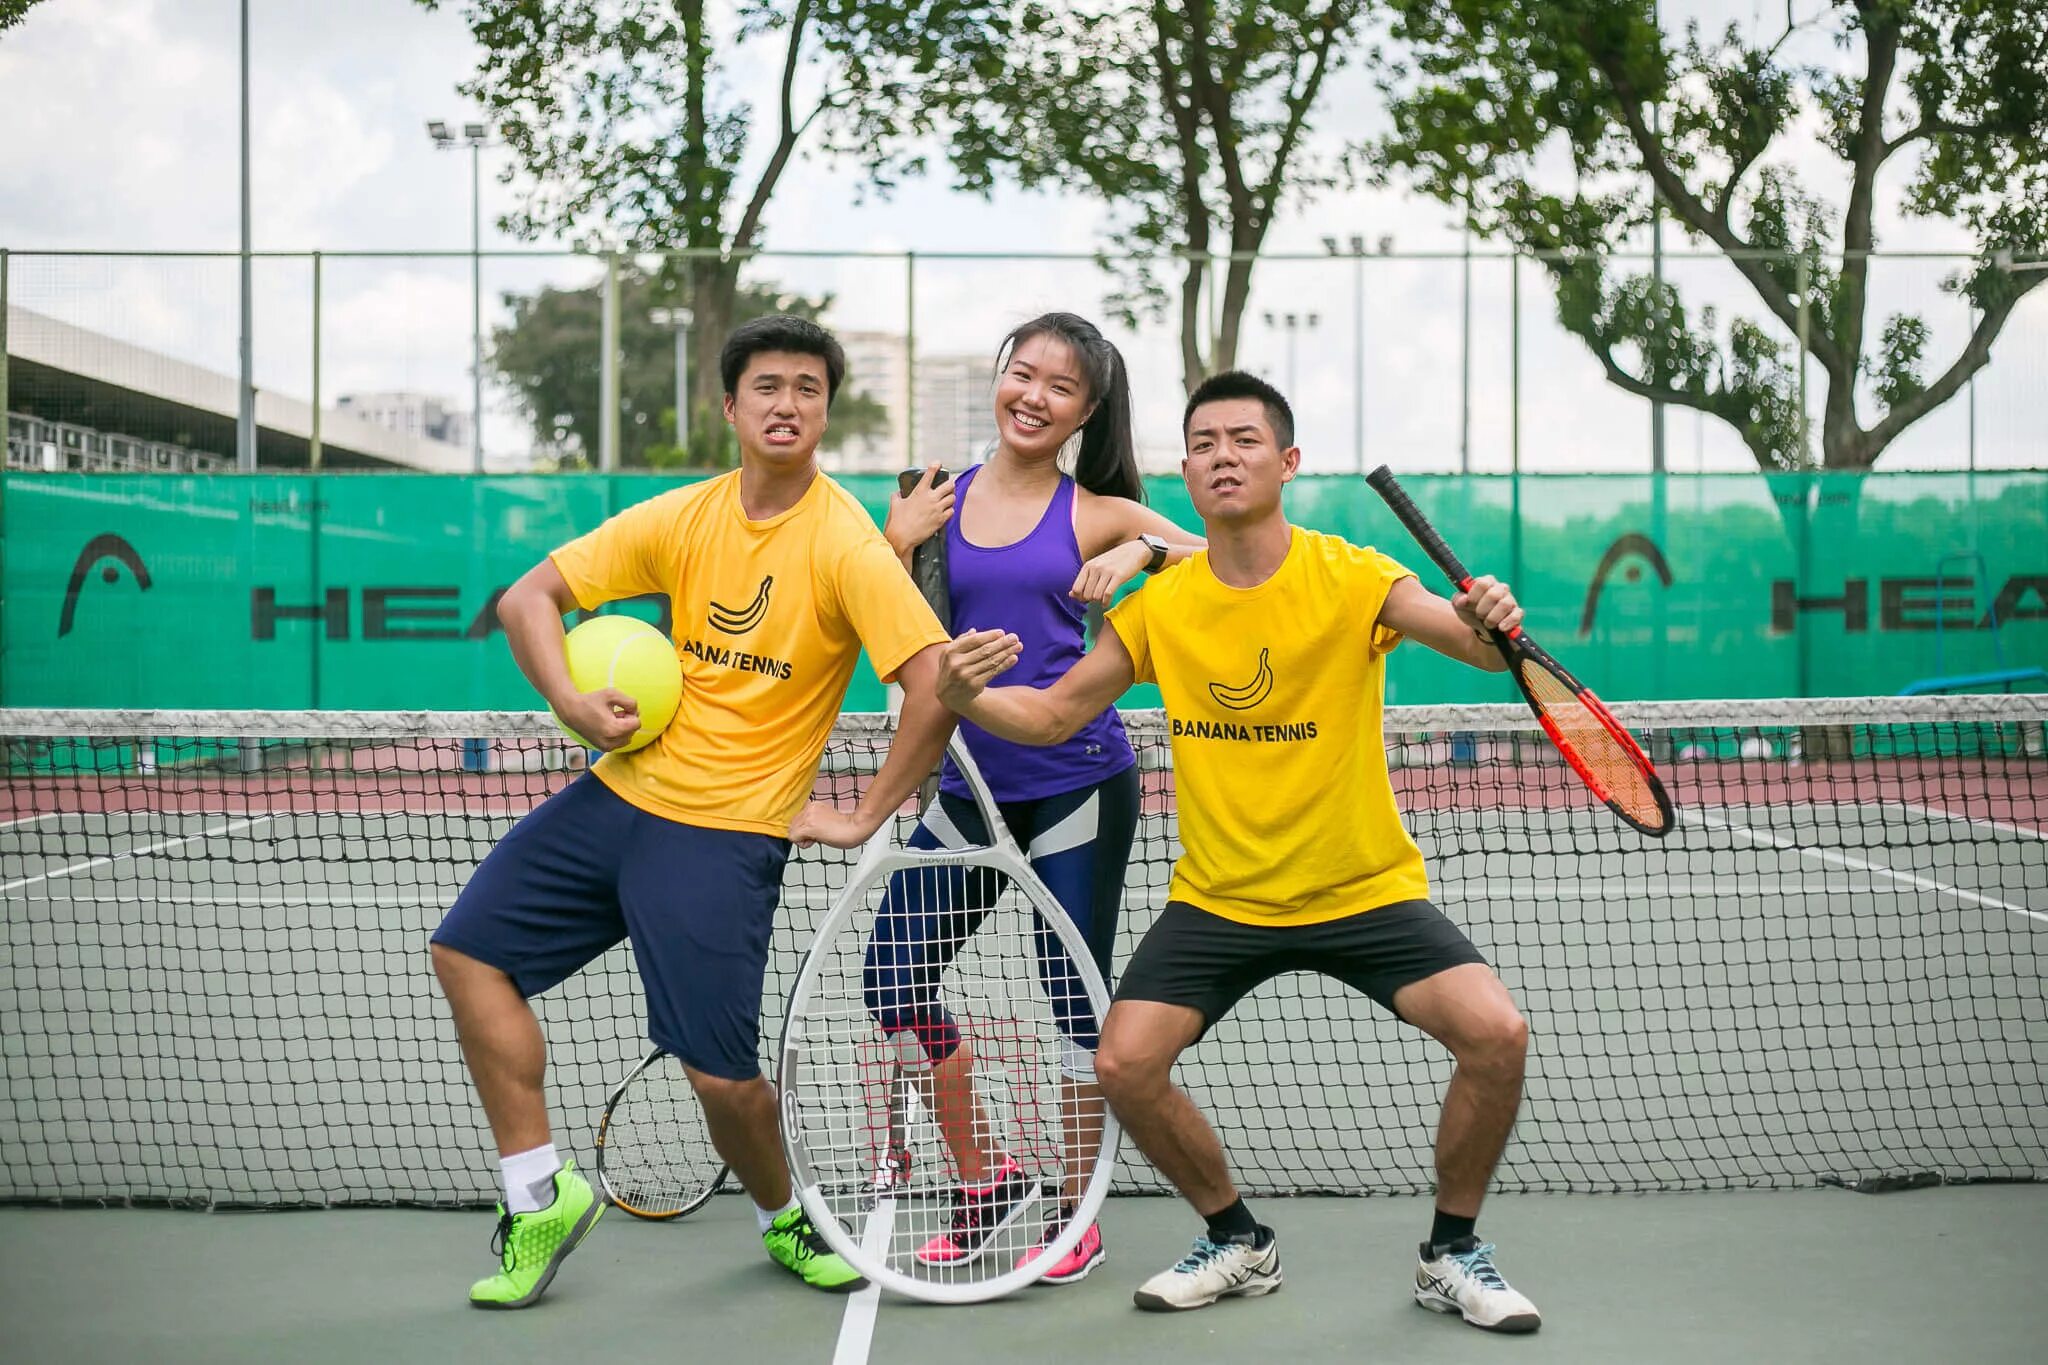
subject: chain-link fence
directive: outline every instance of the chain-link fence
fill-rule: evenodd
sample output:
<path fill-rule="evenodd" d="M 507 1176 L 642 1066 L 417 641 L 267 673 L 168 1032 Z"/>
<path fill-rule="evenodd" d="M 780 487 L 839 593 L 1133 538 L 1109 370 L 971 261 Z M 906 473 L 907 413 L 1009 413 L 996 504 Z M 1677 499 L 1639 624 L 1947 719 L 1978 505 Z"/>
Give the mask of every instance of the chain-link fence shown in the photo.
<path fill-rule="evenodd" d="M 252 349 L 259 467 L 463 470 L 701 466 L 721 456 L 715 354 L 690 285 L 721 267 L 715 257 L 495 252 L 262 252 L 252 259 Z M 1262 257 L 1238 323 L 1234 364 L 1264 374 L 1291 396 L 1307 470 L 1566 471 L 1741 471 L 1756 464 L 1733 425 L 1685 406 L 1667 405 L 1658 441 L 1651 403 L 1614 385 L 1587 344 L 1564 327 L 1544 263 L 1495 251 L 1382 254 L 1355 238 L 1323 255 Z M 852 471 L 974 459 L 994 436 L 988 383 L 998 342 L 1011 327 L 1046 309 L 1068 309 L 1098 319 L 1128 359 L 1143 463 L 1161 473 L 1176 467 L 1188 339 L 1180 334 L 1182 262 L 1155 262 L 1156 306 L 1118 314 L 1109 303 L 1141 262 L 1069 254 L 758 253 L 737 262 L 732 318 L 781 307 L 812 311 L 845 341 L 850 380 L 823 447 L 827 467 Z M 235 468 L 241 261 L 234 253 L 0 252 L 8 461 L 11 468 L 209 470 Z M 2039 467 L 2045 463 L 2034 396 L 2048 384 L 2048 289 L 2022 301 L 1992 348 L 1990 365 L 1885 450 L 1881 468 Z M 1718 254 L 1614 257 L 1611 274 L 1660 272 L 1699 328 L 1709 316 L 1722 339 L 1736 316 L 1764 319 L 1787 367 L 1784 389 L 1817 425 L 1827 380 Z M 1928 328 L 1922 379 L 1931 380 L 1963 349 L 1975 320 L 1966 298 L 1945 284 L 1973 266 L 1965 255 L 1881 254 L 1870 263 L 1869 336 L 1894 315 L 1918 316 Z M 1217 289 L 1204 290 L 1191 341 L 1204 366 L 1216 367 Z M 1866 426 L 1883 410 L 1869 375 L 1856 396 Z"/>

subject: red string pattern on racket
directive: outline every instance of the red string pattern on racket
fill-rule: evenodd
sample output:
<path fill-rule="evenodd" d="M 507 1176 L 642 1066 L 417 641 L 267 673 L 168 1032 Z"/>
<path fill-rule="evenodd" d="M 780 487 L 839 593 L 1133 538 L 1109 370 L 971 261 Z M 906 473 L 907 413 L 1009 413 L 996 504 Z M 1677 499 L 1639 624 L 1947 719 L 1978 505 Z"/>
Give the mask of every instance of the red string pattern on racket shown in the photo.
<path fill-rule="evenodd" d="M 1520 677 L 1530 696 L 1538 703 L 1546 720 L 1555 725 L 1558 742 L 1583 765 L 1583 772 L 1599 796 L 1616 804 L 1633 819 L 1653 828 L 1666 824 L 1662 809 L 1637 757 L 1570 686 L 1531 659 L 1520 662 Z"/>

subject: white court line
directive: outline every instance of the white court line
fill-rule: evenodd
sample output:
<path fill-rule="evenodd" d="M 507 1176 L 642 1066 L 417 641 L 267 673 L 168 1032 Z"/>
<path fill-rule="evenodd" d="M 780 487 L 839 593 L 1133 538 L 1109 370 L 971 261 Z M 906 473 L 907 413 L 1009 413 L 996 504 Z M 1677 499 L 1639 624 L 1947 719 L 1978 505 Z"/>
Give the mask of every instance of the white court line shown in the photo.
<path fill-rule="evenodd" d="M 453 821 L 488 820 L 522 817 L 534 808 L 534 804 L 514 806 L 472 806 L 453 811 L 444 806 L 375 810 L 304 807 L 287 807 L 263 811 L 264 819 L 298 818 L 360 821 L 421 820 L 437 819 Z M 0 830 L 17 823 L 46 819 L 111 822 L 122 817 L 143 817 L 190 816 L 204 818 L 222 818 L 248 812 L 247 805 L 240 808 L 166 807 L 117 808 L 100 811 L 54 811 L 12 822 L 0 823 Z"/>
<path fill-rule="evenodd" d="M 164 840 L 138 848 L 133 848 L 71 864 L 62 868 L 9 882 L 0 885 L 0 892 L 5 892 L 125 859 L 142 857 L 172 847 L 237 831 L 276 818 L 270 815 L 245 818 L 193 834 Z"/>
<path fill-rule="evenodd" d="M 1437 884 L 1456 900 L 1550 899 L 1570 904 L 1633 903 L 1647 898 L 1676 897 L 1703 899 L 1761 896 L 1783 897 L 1875 893 L 1885 888 L 1872 884 L 1712 881 L 1703 877 L 1695 881 L 1654 881 L 1591 887 L 1555 881 L 1466 883 L 1441 879 Z M 95 890 L 69 894 L 54 888 L 33 899 L 85 904 L 155 904 L 225 907 L 422 908 L 440 906 L 462 888 L 454 885 L 426 888 L 412 895 L 324 896 L 295 895 L 289 888 L 274 888 L 268 892 L 211 895 L 135 890 L 126 893 Z M 780 904 L 795 910 L 818 910 L 825 902 L 813 897 L 785 895 Z"/>
<path fill-rule="evenodd" d="M 280 893 L 272 896 L 154 894 L 139 890 L 128 894 L 101 892 L 68 894 L 55 890 L 23 899 L 78 904 L 156 904 L 207 907 L 278 908 L 308 907 L 315 908 L 435 908 L 450 900 L 459 888 L 449 887 L 445 898 L 411 897 L 315 898 Z"/>
<path fill-rule="evenodd" d="M 880 1287 L 871 1280 L 868 1285 L 851 1296 L 844 1313 L 832 1365 L 866 1365 L 879 1309 Z M 863 1230 L 862 1250 L 878 1261 L 885 1257 L 893 1234 L 895 1194 L 887 1192 L 880 1194 Z"/>
<path fill-rule="evenodd" d="M 1870 872 L 1930 890 L 1946 893 L 1981 906 L 1997 908 L 2048 924 L 2048 914 L 2031 910 L 1973 891 L 1827 850 L 1807 848 L 1739 823 L 1715 819 L 1694 808 L 1682 813 L 1681 819 L 1695 819 L 1753 839 L 1837 865 Z"/>
<path fill-rule="evenodd" d="M 1648 897 L 1679 896 L 1694 898 L 1718 898 L 1755 895 L 1800 896 L 1845 893 L 1872 893 L 1881 889 L 1875 885 L 1798 881 L 1745 881 L 1703 876 L 1692 878 L 1612 882 L 1586 887 L 1577 883 L 1552 879 L 1523 882 L 1493 881 L 1478 883 L 1439 878 L 1433 884 L 1468 898 L 1475 896 L 1486 899 L 1549 898 L 1571 903 L 1632 902 Z"/>
<path fill-rule="evenodd" d="M 2004 822 L 1962 814 L 1917 804 L 1905 803 L 1904 808 L 1926 816 L 1993 829 L 2001 832 L 2035 840 L 2048 841 L 2048 833 Z"/>
<path fill-rule="evenodd" d="M 11 829 L 24 825 L 36 823 L 62 813 L 60 812 L 44 812 L 39 814 L 12 819 L 0 823 L 0 829 Z"/>

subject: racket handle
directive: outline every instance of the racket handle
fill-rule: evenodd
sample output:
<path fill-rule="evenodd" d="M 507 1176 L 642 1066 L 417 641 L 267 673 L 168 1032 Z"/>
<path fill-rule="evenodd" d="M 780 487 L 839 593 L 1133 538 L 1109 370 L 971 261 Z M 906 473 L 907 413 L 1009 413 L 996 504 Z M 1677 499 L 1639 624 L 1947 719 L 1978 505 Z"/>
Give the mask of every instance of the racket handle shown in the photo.
<path fill-rule="evenodd" d="M 910 570 L 912 579 L 945 628 L 951 632 L 950 596 L 948 585 L 945 532 L 943 528 L 926 541 L 916 546 L 912 552 Z M 925 474 L 918 470 L 904 470 L 898 474 L 899 497 L 908 497 L 923 480 Z M 949 478 L 947 471 L 940 467 L 936 476 L 936 484 L 943 485 Z"/>
<path fill-rule="evenodd" d="M 912 552 L 911 577 L 943 626 L 951 631 L 950 599 L 946 558 L 943 540 L 937 542 L 928 541 L 917 546 Z"/>
<path fill-rule="evenodd" d="M 1449 577 L 1456 586 L 1463 590 L 1471 581 L 1472 576 L 1425 516 L 1412 502 L 1387 466 L 1382 465 L 1366 476 L 1368 484 L 1379 494 L 1429 556 Z"/>

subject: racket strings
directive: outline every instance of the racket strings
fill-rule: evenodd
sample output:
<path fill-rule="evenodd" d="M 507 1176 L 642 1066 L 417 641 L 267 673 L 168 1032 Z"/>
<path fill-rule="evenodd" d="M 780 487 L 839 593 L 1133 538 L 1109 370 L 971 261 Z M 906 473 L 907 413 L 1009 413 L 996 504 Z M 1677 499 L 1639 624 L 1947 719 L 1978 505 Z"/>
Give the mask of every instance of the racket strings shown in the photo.
<path fill-rule="evenodd" d="M 1555 726 L 1558 742 L 1581 763 L 1583 772 L 1596 793 L 1645 827 L 1660 828 L 1668 822 L 1654 787 L 1644 769 L 1642 756 L 1632 743 L 1617 735 L 1576 690 L 1534 660 L 1522 660 L 1520 678 L 1546 720 Z"/>
<path fill-rule="evenodd" d="M 898 873 L 892 894 L 873 887 L 866 908 L 815 948 L 817 977 L 799 1006 L 803 1044 L 798 1073 L 803 1161 L 839 1228 L 896 1275 L 928 1285 L 976 1286 L 1017 1277 L 1020 1264 L 1059 1229 L 1063 1203 L 1080 1200 L 1105 1129 L 1101 1100 L 1091 1086 L 1096 1023 L 1088 981 L 1024 896 L 1013 888 L 993 897 L 988 868 L 967 851 L 956 864 Z M 961 909 L 969 886 L 984 909 Z"/>
<path fill-rule="evenodd" d="M 609 1197 L 621 1208 L 640 1217 L 661 1218 L 677 1216 L 701 1205 L 722 1184 L 724 1165 L 713 1147 L 703 1113 L 680 1061 L 666 1054 L 638 1071 L 606 1114 L 599 1155 L 601 1179 Z"/>

